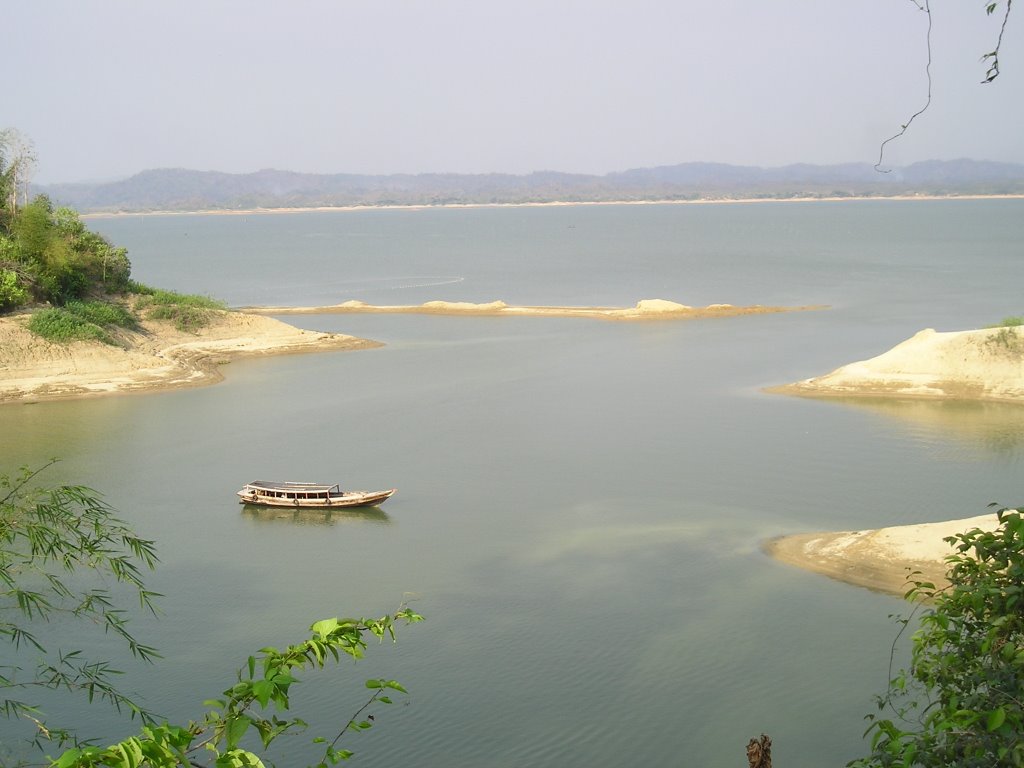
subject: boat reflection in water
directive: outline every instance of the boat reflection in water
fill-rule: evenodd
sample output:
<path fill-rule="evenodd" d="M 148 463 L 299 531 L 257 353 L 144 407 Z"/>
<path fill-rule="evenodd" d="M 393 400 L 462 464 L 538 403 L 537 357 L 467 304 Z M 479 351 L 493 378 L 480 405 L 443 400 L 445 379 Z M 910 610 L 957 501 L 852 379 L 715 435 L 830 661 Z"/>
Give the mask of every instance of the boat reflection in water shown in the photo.
<path fill-rule="evenodd" d="M 380 525 L 391 525 L 391 520 L 387 514 L 377 507 L 333 508 L 287 508 L 245 504 L 242 509 L 243 516 L 252 520 L 262 522 L 283 521 L 300 525 L 333 525 L 339 523 L 366 523 Z"/>

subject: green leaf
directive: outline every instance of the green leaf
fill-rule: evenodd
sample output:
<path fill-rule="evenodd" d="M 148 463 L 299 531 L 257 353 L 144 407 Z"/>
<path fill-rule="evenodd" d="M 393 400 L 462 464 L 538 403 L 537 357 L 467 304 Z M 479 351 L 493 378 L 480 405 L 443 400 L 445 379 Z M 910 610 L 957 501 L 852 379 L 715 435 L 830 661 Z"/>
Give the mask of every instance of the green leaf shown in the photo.
<path fill-rule="evenodd" d="M 70 768 L 77 763 L 78 760 L 82 753 L 81 749 L 73 748 L 63 753 L 57 761 L 53 764 L 53 768 Z"/>
<path fill-rule="evenodd" d="M 1006 711 L 1002 706 L 989 712 L 986 721 L 986 727 L 989 732 L 997 730 L 1006 721 Z"/>
<path fill-rule="evenodd" d="M 274 683 L 266 680 L 259 680 L 254 683 L 252 687 L 253 694 L 261 706 L 265 708 L 274 692 L 275 688 Z"/>
<path fill-rule="evenodd" d="M 336 617 L 332 619 L 326 619 L 315 622 L 311 628 L 313 632 L 321 636 L 326 637 L 339 627 L 339 621 Z"/>
<path fill-rule="evenodd" d="M 226 745 L 229 750 L 234 750 L 245 733 L 251 724 L 250 718 L 244 715 L 239 715 L 227 722 L 226 737 Z"/>

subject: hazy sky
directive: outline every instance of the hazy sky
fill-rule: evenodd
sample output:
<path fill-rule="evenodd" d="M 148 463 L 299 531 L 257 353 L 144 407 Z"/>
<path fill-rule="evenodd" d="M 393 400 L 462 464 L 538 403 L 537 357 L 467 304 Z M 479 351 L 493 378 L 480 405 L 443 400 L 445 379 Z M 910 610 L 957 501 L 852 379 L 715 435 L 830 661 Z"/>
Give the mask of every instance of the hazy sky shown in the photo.
<path fill-rule="evenodd" d="M 243 173 L 270 168 L 323 173 L 526 172 L 548 170 L 595 173 L 695 161 L 775 166 L 791 163 L 875 162 L 879 144 L 925 102 L 926 15 L 909 0 L 366 0 L 9 0 L 3 9 L 4 64 L 0 69 L 0 127 L 15 127 L 34 142 L 39 160 L 35 180 L 42 183 L 108 179 L 162 166 Z M 1004 41 L 1003 74 L 994 84 L 980 85 L 986 67 L 978 59 L 995 44 L 1001 18 L 986 16 L 984 0 L 932 0 L 933 105 L 886 154 L 892 164 L 963 157 L 1024 162 L 1024 12 L 1011 17 Z"/>

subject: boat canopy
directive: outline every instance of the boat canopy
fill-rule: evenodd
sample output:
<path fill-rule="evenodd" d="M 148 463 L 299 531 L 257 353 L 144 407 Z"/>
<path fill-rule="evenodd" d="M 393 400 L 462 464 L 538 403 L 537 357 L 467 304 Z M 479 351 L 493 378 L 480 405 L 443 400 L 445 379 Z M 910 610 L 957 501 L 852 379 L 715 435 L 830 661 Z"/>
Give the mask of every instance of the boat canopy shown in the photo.
<path fill-rule="evenodd" d="M 261 490 L 289 493 L 303 492 L 304 493 L 325 493 L 339 490 L 339 484 L 330 485 L 313 483 L 289 482 L 253 481 L 246 484 L 248 487 Z"/>

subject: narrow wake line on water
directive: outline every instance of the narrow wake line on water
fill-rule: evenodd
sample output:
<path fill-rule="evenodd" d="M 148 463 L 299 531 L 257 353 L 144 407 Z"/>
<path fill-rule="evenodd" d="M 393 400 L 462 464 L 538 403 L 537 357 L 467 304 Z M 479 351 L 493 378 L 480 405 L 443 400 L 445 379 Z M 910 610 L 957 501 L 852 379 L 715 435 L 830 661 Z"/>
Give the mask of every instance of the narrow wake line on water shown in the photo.
<path fill-rule="evenodd" d="M 430 282 L 412 282 L 383 287 L 386 290 L 395 290 L 411 288 L 432 287 L 448 285 L 460 283 L 465 281 L 465 276 L 438 276 L 435 277 L 387 278 L 393 280 L 432 281 Z"/>

